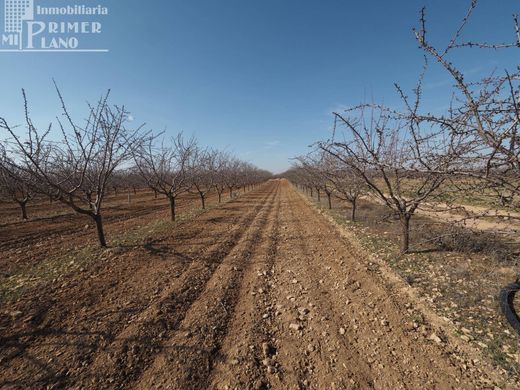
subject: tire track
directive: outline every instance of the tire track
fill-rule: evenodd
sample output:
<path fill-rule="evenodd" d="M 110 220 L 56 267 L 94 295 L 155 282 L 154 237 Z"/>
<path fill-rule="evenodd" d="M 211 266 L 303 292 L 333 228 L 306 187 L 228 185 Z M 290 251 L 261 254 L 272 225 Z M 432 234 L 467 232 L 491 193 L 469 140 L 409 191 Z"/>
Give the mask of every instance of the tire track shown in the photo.
<path fill-rule="evenodd" d="M 292 206 L 290 210 L 300 235 L 301 247 L 309 261 L 302 262 L 302 275 L 313 275 L 313 285 L 308 289 L 310 298 L 316 303 L 328 333 L 324 340 L 331 348 L 323 352 L 331 358 L 328 373 L 339 386 L 383 389 L 392 388 L 472 388 L 476 386 L 468 383 L 452 361 L 437 347 L 423 338 L 412 338 L 410 333 L 405 331 L 407 316 L 406 311 L 380 280 L 375 279 L 354 255 L 351 245 L 342 238 L 336 236 L 338 232 L 291 188 Z M 314 383 L 321 387 L 329 385 L 322 376 L 325 371 L 321 369 L 307 377 L 310 384 Z M 337 259 L 338 254 L 347 252 L 347 256 Z M 343 361 L 351 362 L 344 367 L 339 365 Z M 317 364 L 316 354 L 310 354 Z M 343 326 L 342 335 L 337 331 Z M 347 375 L 342 374 L 343 369 L 347 370 Z M 327 248 L 322 244 L 327 241 Z"/>
<path fill-rule="evenodd" d="M 216 363 L 207 382 L 209 388 L 214 389 L 239 388 L 262 388 L 269 385 L 267 374 L 268 367 L 264 364 L 266 358 L 274 358 L 275 352 L 272 347 L 273 339 L 270 324 L 275 309 L 272 303 L 271 290 L 271 279 L 277 251 L 280 223 L 280 211 L 282 207 L 282 189 L 279 185 L 279 192 L 274 213 L 276 219 L 266 230 L 261 239 L 262 244 L 252 256 L 250 271 L 246 273 L 240 287 L 239 300 L 236 306 L 234 315 L 230 322 L 228 333 L 223 341 L 219 359 Z"/>
<path fill-rule="evenodd" d="M 269 195 L 267 186 L 262 186 L 257 191 L 248 193 L 237 199 L 201 215 L 195 219 L 184 223 L 182 229 L 176 229 L 170 241 L 174 249 L 172 262 L 155 258 L 127 263 L 123 258 L 113 263 L 110 259 L 96 264 L 96 270 L 65 289 L 52 285 L 34 298 L 34 303 L 28 302 L 18 307 L 25 313 L 30 312 L 29 307 L 45 308 L 42 297 L 50 301 L 43 313 L 45 332 L 30 330 L 10 335 L 10 345 L 23 349 L 21 356 L 1 360 L 5 378 L 16 377 L 8 372 L 8 366 L 26 364 L 25 374 L 18 380 L 30 387 L 37 383 L 43 387 L 49 383 L 68 387 L 80 382 L 106 384 L 115 370 L 117 359 L 124 363 L 126 357 L 121 355 L 123 343 L 117 338 L 129 328 L 137 332 L 135 344 L 151 339 L 145 330 L 139 328 L 143 321 L 153 322 L 149 317 L 150 309 L 161 310 L 191 296 L 201 284 L 194 277 L 211 271 L 212 263 L 225 253 L 241 233 L 243 226 L 251 221 L 261 204 Z M 54 356 L 52 366 L 56 369 L 47 373 L 39 369 L 27 357 L 31 355 L 54 355 L 55 346 L 66 342 L 65 353 Z M 116 359 L 98 371 L 92 369 L 92 364 L 102 356 L 106 359 Z M 208 225 L 205 221 L 211 221 L 216 216 L 223 216 L 221 223 Z M 4 356 L 11 347 L 5 345 L 0 350 L 0 357 Z M 135 256 L 151 256 L 146 250 L 142 249 Z M 175 286 L 185 290 L 176 296 Z M 162 322 L 166 316 L 162 313 L 157 320 Z M 240 210 L 229 212 L 238 205 Z M 84 334 L 80 329 L 89 329 Z M 127 330 L 131 338 L 133 331 Z M 120 348 L 118 356 L 117 344 Z M 102 307 L 103 311 L 95 310 Z"/>
<path fill-rule="evenodd" d="M 293 386 L 301 389 L 337 386 L 339 388 L 372 388 L 373 371 L 357 349 L 355 339 L 348 337 L 338 337 L 338 331 L 343 325 L 344 320 L 335 309 L 340 301 L 330 298 L 331 286 L 326 284 L 314 260 L 323 248 L 310 249 L 316 232 L 325 232 L 329 226 L 320 226 L 314 215 L 302 215 L 308 206 L 299 202 L 288 187 L 288 204 L 285 221 L 291 234 L 287 244 L 280 250 L 289 258 L 296 258 L 299 262 L 284 266 L 288 272 L 278 272 L 285 280 L 282 284 L 289 290 L 289 298 L 291 313 L 279 326 L 282 331 L 280 350 L 289 351 L 290 358 L 285 366 L 278 386 Z M 302 330 L 298 332 L 287 332 L 289 323 L 300 324 Z M 305 348 L 297 350 L 292 346 L 298 343 Z M 337 367 L 338 361 L 350 363 Z M 318 378 L 316 371 L 321 376 L 325 373 L 325 377 Z"/>
<path fill-rule="evenodd" d="M 279 195 L 279 187 L 276 183 L 276 188 L 262 206 L 255 219 L 244 231 L 242 236 L 233 249 L 221 263 L 199 298 L 193 303 L 179 327 L 179 331 L 174 334 L 164 345 L 165 351 L 157 357 L 151 367 L 145 372 L 136 385 L 137 388 L 164 387 L 182 389 L 206 389 L 214 365 L 221 357 L 220 347 L 229 329 L 230 321 L 235 314 L 236 306 L 240 297 L 241 287 L 244 277 L 249 271 L 266 231 L 271 231 L 276 221 L 276 201 Z"/>
<path fill-rule="evenodd" d="M 163 349 L 163 342 L 176 332 L 193 304 L 205 290 L 207 284 L 221 264 L 242 239 L 247 230 L 242 227 L 250 225 L 273 196 L 272 184 L 263 189 L 268 192 L 257 200 L 254 196 L 245 196 L 230 204 L 231 208 L 239 205 L 241 210 L 246 208 L 246 214 L 238 216 L 231 225 L 235 227 L 228 231 L 225 241 L 217 240 L 217 243 L 205 250 L 197 261 L 192 262 L 188 268 L 173 285 L 166 289 L 157 303 L 151 305 L 129 326 L 123 329 L 109 348 L 110 352 L 97 356 L 90 370 L 95 372 L 94 384 L 99 385 L 108 381 L 117 387 L 123 387 L 136 380 L 147 367 Z M 248 208 L 250 197 L 254 207 Z M 204 233 L 211 236 L 209 230 Z M 226 213 L 226 206 L 221 211 Z"/>

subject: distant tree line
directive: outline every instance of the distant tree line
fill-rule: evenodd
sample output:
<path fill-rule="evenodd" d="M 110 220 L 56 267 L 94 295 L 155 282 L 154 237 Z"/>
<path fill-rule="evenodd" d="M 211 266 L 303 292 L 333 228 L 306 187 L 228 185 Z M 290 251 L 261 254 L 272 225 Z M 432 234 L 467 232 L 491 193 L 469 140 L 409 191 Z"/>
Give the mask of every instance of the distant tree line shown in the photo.
<path fill-rule="evenodd" d="M 202 208 L 206 208 L 206 196 L 211 191 L 215 191 L 221 203 L 223 191 L 228 190 L 231 197 L 236 189 L 265 181 L 270 177 L 270 173 L 238 159 L 225 152 L 200 146 L 194 138 L 186 139 L 181 133 L 167 140 L 163 134 L 155 134 L 143 130 L 143 126 L 132 127 L 129 118 L 129 112 L 122 106 L 109 104 L 110 90 L 94 105 L 88 105 L 87 120 L 77 122 L 70 113 L 60 90 L 55 83 L 56 91 L 62 112 L 55 122 L 42 129 L 36 126 L 31 119 L 27 94 L 23 91 L 25 126 L 13 126 L 4 116 L 0 118 L 0 201 L 15 202 L 20 206 L 22 219 L 28 219 L 27 203 L 36 198 L 44 198 L 64 204 L 77 213 L 89 216 L 95 223 L 99 245 L 107 246 L 103 224 L 104 201 L 111 190 L 116 194 L 123 189 L 136 192 L 138 188 L 149 187 L 154 193 L 165 197 L 169 200 L 171 219 L 176 220 L 176 201 L 181 194 L 189 192 L 196 193 L 200 198 Z"/>
<path fill-rule="evenodd" d="M 495 73 L 477 80 L 470 80 L 465 72 L 452 62 L 453 53 L 462 50 L 513 50 L 518 52 L 520 48 L 520 32 L 517 14 L 513 16 L 511 27 L 514 39 L 508 43 L 485 43 L 462 40 L 463 32 L 477 6 L 477 1 L 472 1 L 465 16 L 445 47 L 436 47 L 428 39 L 425 8 L 420 12 L 419 25 L 414 31 L 417 42 L 425 55 L 424 68 L 410 96 L 396 83 L 396 90 L 402 101 L 402 109 L 397 109 L 376 103 L 363 103 L 334 114 L 334 130 L 331 138 L 318 141 L 310 154 L 298 157 L 294 167 L 286 176 L 307 190 L 327 195 L 330 208 L 332 194 L 350 203 L 352 207 L 351 219 L 355 219 L 357 202 L 360 196 L 372 197 L 388 207 L 399 219 L 402 227 L 401 252 L 409 252 L 411 220 L 419 207 L 438 208 L 454 195 L 472 193 L 488 199 L 490 204 L 499 206 L 509 218 L 516 218 L 506 210 L 518 209 L 520 205 L 520 138 L 518 132 L 520 124 L 520 67 Z M 447 88 L 446 97 L 450 107 L 443 114 L 435 114 L 423 109 L 423 81 L 428 69 L 428 61 L 435 61 L 453 81 L 453 88 Z"/>

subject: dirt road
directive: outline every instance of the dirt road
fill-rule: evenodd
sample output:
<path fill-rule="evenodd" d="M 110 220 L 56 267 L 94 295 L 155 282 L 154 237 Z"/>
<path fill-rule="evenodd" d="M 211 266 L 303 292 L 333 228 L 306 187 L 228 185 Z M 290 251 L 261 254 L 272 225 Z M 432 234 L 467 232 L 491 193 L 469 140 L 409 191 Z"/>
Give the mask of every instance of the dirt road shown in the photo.
<path fill-rule="evenodd" d="M 21 314 L 1 317 L 0 362 L 0 388 L 35 388 L 47 386 L 81 388 L 262 389 L 412 389 L 493 388 L 496 376 L 488 366 L 466 356 L 441 329 L 429 323 L 408 296 L 385 279 L 384 272 L 303 199 L 286 181 L 272 181 L 231 202 L 200 215 L 154 243 L 103 259 L 62 286 L 48 285 L 12 304 L 7 311 Z"/>

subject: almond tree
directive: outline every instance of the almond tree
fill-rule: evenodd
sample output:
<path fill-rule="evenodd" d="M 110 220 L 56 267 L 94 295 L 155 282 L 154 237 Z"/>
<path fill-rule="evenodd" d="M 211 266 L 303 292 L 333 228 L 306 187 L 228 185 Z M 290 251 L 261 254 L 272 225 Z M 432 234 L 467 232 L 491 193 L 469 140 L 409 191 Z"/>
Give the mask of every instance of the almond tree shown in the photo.
<path fill-rule="evenodd" d="M 239 188 L 241 183 L 243 179 L 242 172 L 243 174 L 243 162 L 235 158 L 231 158 L 226 165 L 224 172 L 224 181 L 229 193 L 230 200 L 233 196 L 233 190 Z"/>
<path fill-rule="evenodd" d="M 230 161 L 230 157 L 226 152 L 217 151 L 215 158 L 215 168 L 214 187 L 217 192 L 218 196 L 218 203 L 221 203 L 222 199 L 222 195 L 226 189 L 226 177 L 228 170 L 228 166 Z"/>
<path fill-rule="evenodd" d="M 125 124 L 129 115 L 124 107 L 112 106 L 108 102 L 110 90 L 93 106 L 89 105 L 88 114 L 84 124 L 80 124 L 73 120 L 66 107 L 64 98 L 56 85 L 56 89 L 62 109 L 62 118 L 57 118 L 56 123 L 57 130 L 55 137 L 61 136 L 59 143 L 50 139 L 54 132 L 52 123 L 42 131 L 36 127 L 31 119 L 26 94 L 23 90 L 26 133 L 24 138 L 5 118 L 0 117 L 0 129 L 7 133 L 9 145 L 6 149 L 11 161 L 11 166 L 28 178 L 26 184 L 39 193 L 46 194 L 52 199 L 56 199 L 80 214 L 88 216 L 95 222 L 99 243 L 103 247 L 107 246 L 103 227 L 102 208 L 109 181 L 116 170 L 129 160 L 131 148 L 141 139 L 140 130 L 128 130 Z"/>
<path fill-rule="evenodd" d="M 219 166 L 218 153 L 217 151 L 197 148 L 193 153 L 190 160 L 190 182 L 192 186 L 192 191 L 197 193 L 200 197 L 202 209 L 205 209 L 205 204 L 207 193 L 214 188 L 218 175 Z"/>
<path fill-rule="evenodd" d="M 33 192 L 31 188 L 28 184 L 30 179 L 24 172 L 20 170 L 11 162 L 8 159 L 4 150 L 0 154 L 0 198 L 5 198 L 18 204 L 21 210 L 21 216 L 22 220 L 28 220 L 27 211 L 27 204 L 33 197 Z"/>
<path fill-rule="evenodd" d="M 314 184 L 313 179 L 309 173 L 301 167 L 301 163 L 295 163 L 291 169 L 286 172 L 282 174 L 282 177 L 286 178 L 303 191 L 308 192 L 313 188 Z M 295 159 L 298 160 L 298 158 Z"/>
<path fill-rule="evenodd" d="M 316 153 L 298 157 L 297 159 L 300 164 L 301 169 L 307 172 L 307 179 L 311 187 L 312 188 L 316 189 L 319 202 L 321 199 L 321 190 L 325 193 L 327 197 L 328 205 L 329 209 L 332 209 L 332 198 L 335 188 L 333 182 L 330 181 L 326 172 L 328 168 L 326 162 L 327 155 L 322 152 L 316 154 Z"/>
<path fill-rule="evenodd" d="M 454 82 L 454 90 L 449 92 L 449 96 L 455 95 L 450 110 L 443 115 L 422 114 L 421 118 L 444 127 L 448 131 L 469 134 L 468 142 L 474 147 L 469 148 L 465 156 L 466 163 L 462 165 L 454 184 L 463 184 L 461 190 L 479 191 L 483 193 L 494 194 L 502 206 L 511 206 L 515 197 L 520 197 L 520 137 L 518 133 L 520 122 L 520 69 L 517 65 L 513 71 L 504 71 L 501 75 L 495 72 L 487 77 L 471 81 L 466 72 L 452 60 L 457 51 L 467 49 L 520 50 L 520 29 L 517 15 L 513 15 L 511 26 L 515 37 L 511 43 L 492 43 L 467 41 L 462 38 L 464 30 L 477 6 L 477 0 L 472 0 L 467 12 L 446 47 L 437 47 L 429 41 L 426 26 L 426 11 L 422 9 L 418 28 L 414 30 L 416 39 L 421 49 L 444 69 Z M 468 180 L 460 180 L 461 177 Z"/>
<path fill-rule="evenodd" d="M 231 200 L 233 194 L 233 190 L 242 187 L 246 188 L 248 186 L 254 187 L 256 184 L 261 183 L 269 179 L 272 175 L 270 172 L 259 169 L 253 165 L 242 161 L 236 158 L 231 156 L 227 153 L 215 150 L 213 158 L 214 162 L 213 164 L 215 173 L 213 179 L 214 183 L 214 187 L 218 195 L 219 202 L 220 204 L 222 195 L 227 189 Z"/>
<path fill-rule="evenodd" d="M 339 160 L 327 154 L 323 159 L 323 166 L 322 170 L 323 174 L 332 185 L 334 188 L 335 197 L 350 204 L 351 208 L 350 221 L 355 222 L 356 220 L 356 214 L 358 205 L 358 201 L 361 196 L 367 192 L 365 183 L 351 168 L 343 166 Z"/>
<path fill-rule="evenodd" d="M 410 221 L 420 205 L 433 196 L 440 193 L 443 182 L 460 167 L 460 146 L 465 144 L 453 134 L 447 137 L 441 129 L 433 128 L 416 117 L 415 113 L 419 103 L 417 99 L 417 104 L 412 106 L 412 111 L 404 114 L 397 113 L 382 106 L 362 105 L 346 110 L 346 114 L 335 113 L 335 127 L 340 125 L 344 128 L 343 139 L 339 139 L 338 134 L 331 140 L 318 143 L 319 147 L 338 161 L 343 169 L 348 169 L 362 180 L 375 197 L 398 215 L 402 228 L 401 253 L 409 252 L 410 234 Z M 420 97 L 419 86 L 416 91 Z"/>
<path fill-rule="evenodd" d="M 165 195 L 169 201 L 171 220 L 176 221 L 176 201 L 179 195 L 188 191 L 191 184 L 189 178 L 190 159 L 196 149 L 196 142 L 193 138 L 185 140 L 182 134 L 179 134 L 171 140 L 171 144 L 167 144 L 163 141 L 158 144 L 155 137 L 150 137 L 142 142 L 133 152 L 135 164 L 143 179 L 149 187 L 157 193 Z"/>

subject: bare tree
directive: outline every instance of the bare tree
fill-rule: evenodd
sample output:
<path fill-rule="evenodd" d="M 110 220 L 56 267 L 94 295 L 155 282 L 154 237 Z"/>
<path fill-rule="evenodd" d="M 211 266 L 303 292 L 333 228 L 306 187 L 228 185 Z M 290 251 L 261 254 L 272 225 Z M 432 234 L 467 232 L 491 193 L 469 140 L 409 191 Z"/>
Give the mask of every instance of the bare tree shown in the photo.
<path fill-rule="evenodd" d="M 207 193 L 214 188 L 218 175 L 219 164 L 218 157 L 218 151 L 198 148 L 193 152 L 190 161 L 190 181 L 194 192 L 196 192 L 200 197 L 202 209 L 205 209 L 206 204 L 205 204 Z"/>
<path fill-rule="evenodd" d="M 520 29 L 517 15 L 513 15 L 512 28 L 514 39 L 512 43 L 493 43 L 466 41 L 462 39 L 463 32 L 477 6 L 477 0 L 472 0 L 466 14 L 447 45 L 442 48 L 434 46 L 428 39 L 426 24 L 426 11 L 422 9 L 419 23 L 420 27 L 414 30 L 417 41 L 426 55 L 435 60 L 446 71 L 453 81 L 455 88 L 450 94 L 455 96 L 449 111 L 443 115 L 422 115 L 423 119 L 444 127 L 448 131 L 468 134 L 468 142 L 474 146 L 467 149 L 466 162 L 461 168 L 458 177 L 464 177 L 463 181 L 455 181 L 459 186 L 462 182 L 461 190 L 481 191 L 483 193 L 494 194 L 502 206 L 511 205 L 515 196 L 520 196 L 520 138 L 518 131 L 520 124 L 520 68 L 500 74 L 493 73 L 486 77 L 476 80 L 470 80 L 463 70 L 455 64 L 452 58 L 455 51 L 474 48 L 485 49 L 520 49 Z"/>
<path fill-rule="evenodd" d="M 358 205 L 358 201 L 361 196 L 367 192 L 365 182 L 349 167 L 344 165 L 337 159 L 329 155 L 325 155 L 322 162 L 323 166 L 322 171 L 328 182 L 332 183 L 335 190 L 334 193 L 336 197 L 350 204 L 351 208 L 350 221 L 355 222 L 356 220 L 356 214 Z"/>
<path fill-rule="evenodd" d="M 243 162 L 235 158 L 231 158 L 226 165 L 224 172 L 224 181 L 229 192 L 229 198 L 231 199 L 233 196 L 233 190 L 237 189 L 240 185 L 243 180 L 243 175 L 242 177 L 243 172 L 242 167 L 243 169 Z"/>
<path fill-rule="evenodd" d="M 230 159 L 230 157 L 227 153 L 219 151 L 215 157 L 215 168 L 214 187 L 217 192 L 218 196 L 218 203 L 221 203 L 222 199 L 222 195 L 226 189 L 226 176 Z"/>
<path fill-rule="evenodd" d="M 79 125 L 73 120 L 66 107 L 64 98 L 56 85 L 56 89 L 62 108 L 62 118 L 57 118 L 57 124 L 62 140 L 58 142 L 51 140 L 52 124 L 42 131 L 38 130 L 31 120 L 25 91 L 22 90 L 25 111 L 26 137 L 22 138 L 4 117 L 0 118 L 0 129 L 8 133 L 9 146 L 8 151 L 12 167 L 17 169 L 30 179 L 27 184 L 36 191 L 64 203 L 78 213 L 91 217 L 96 225 L 100 246 L 106 246 L 102 217 L 102 208 L 109 181 L 116 169 L 129 160 L 130 150 L 140 138 L 140 129 L 129 131 L 125 125 L 129 114 L 124 107 L 111 106 L 108 101 L 110 91 L 93 106 L 89 105 L 88 117 L 83 125 Z"/>
<path fill-rule="evenodd" d="M 28 220 L 27 211 L 27 204 L 33 197 L 33 192 L 28 184 L 30 182 L 30 178 L 23 171 L 19 169 L 10 161 L 9 161 L 5 151 L 1 147 L 0 154 L 0 198 L 5 198 L 18 204 L 21 210 L 21 216 L 22 220 Z"/>
<path fill-rule="evenodd" d="M 164 142 L 157 144 L 155 137 L 151 137 L 143 141 L 138 147 L 134 149 L 134 159 L 138 170 L 145 181 L 150 188 L 158 193 L 165 195 L 169 201 L 171 218 L 172 222 L 176 220 L 176 200 L 179 195 L 188 191 L 190 187 L 189 175 L 190 159 L 196 148 L 196 142 L 193 138 L 186 140 L 181 133 L 171 140 L 171 145 Z"/>
<path fill-rule="evenodd" d="M 218 195 L 218 200 L 220 204 L 224 192 L 228 189 L 230 198 L 233 198 L 233 190 L 243 187 L 245 191 L 248 186 L 252 187 L 269 179 L 272 175 L 270 172 L 259 169 L 253 165 L 242 161 L 224 152 L 218 151 L 213 154 L 213 166 L 214 176 L 213 174 L 214 187 Z"/>
<path fill-rule="evenodd" d="M 418 119 L 415 114 L 419 100 L 407 114 L 396 113 L 381 106 L 363 105 L 348 109 L 345 115 L 334 113 L 336 125 L 343 125 L 345 131 L 343 140 L 334 139 L 318 144 L 321 149 L 337 159 L 341 164 L 362 179 L 375 197 L 397 214 L 402 225 L 402 235 L 401 250 L 403 254 L 409 251 L 410 233 L 410 220 L 420 205 L 433 196 L 441 191 L 441 186 L 448 176 L 458 167 L 460 154 L 458 147 L 463 144 L 453 135 L 446 137 L 442 130 L 437 129 Z M 416 90 L 418 100 L 420 95 L 418 86 Z"/>
<path fill-rule="evenodd" d="M 325 193 L 327 197 L 328 205 L 329 209 L 332 209 L 332 195 L 334 194 L 335 188 L 334 183 L 329 180 L 329 176 L 327 173 L 329 167 L 327 163 L 327 155 L 322 152 L 320 153 L 312 153 L 305 156 L 301 156 L 297 158 L 301 168 L 307 173 L 306 180 L 311 189 L 316 189 L 319 202 L 321 199 L 321 190 Z M 310 195 L 313 196 L 312 190 Z"/>

